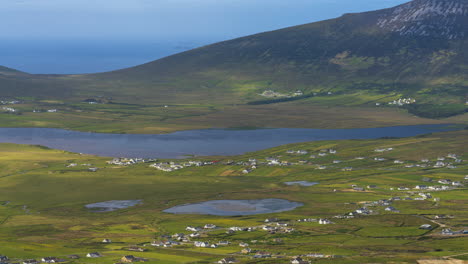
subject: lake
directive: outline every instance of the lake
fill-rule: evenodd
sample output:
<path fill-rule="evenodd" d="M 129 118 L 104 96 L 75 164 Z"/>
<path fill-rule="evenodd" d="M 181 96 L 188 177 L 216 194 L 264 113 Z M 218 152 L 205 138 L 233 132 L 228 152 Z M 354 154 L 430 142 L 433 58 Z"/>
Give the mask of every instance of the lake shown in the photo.
<path fill-rule="evenodd" d="M 144 134 L 112 134 L 81 132 L 58 129 L 42 128 L 0 128 L 0 143 L 10 143 L 40 145 L 73 152 L 113 157 L 169 158 L 181 158 L 187 155 L 203 156 L 222 155 L 236 155 L 291 143 L 324 140 L 359 139 L 372 139 L 384 137 L 406 137 L 435 132 L 455 130 L 452 125 L 417 125 L 415 126 L 406 126 L 375 128 L 349 129 L 292 129 L 288 128 L 247 130 L 215 129 L 181 131 L 169 134 L 148 135 Z"/>
<path fill-rule="evenodd" d="M 84 206 L 89 209 L 93 212 L 109 212 L 121 209 L 132 207 L 141 203 L 143 201 L 139 200 L 113 200 L 109 201 L 101 202 L 90 204 Z"/>
<path fill-rule="evenodd" d="M 292 210 L 303 205 L 302 203 L 294 202 L 282 199 L 277 199 L 271 198 L 273 199 L 245 200 L 214 200 L 198 203 L 188 204 L 176 206 L 165 210 L 162 212 L 177 214 L 202 214 L 222 216 L 250 215 L 272 213 L 288 211 Z"/>
<path fill-rule="evenodd" d="M 319 184 L 318 182 L 301 181 L 292 181 L 288 182 L 285 182 L 283 183 L 289 186 L 297 185 L 302 186 L 308 187 L 313 186 Z"/>

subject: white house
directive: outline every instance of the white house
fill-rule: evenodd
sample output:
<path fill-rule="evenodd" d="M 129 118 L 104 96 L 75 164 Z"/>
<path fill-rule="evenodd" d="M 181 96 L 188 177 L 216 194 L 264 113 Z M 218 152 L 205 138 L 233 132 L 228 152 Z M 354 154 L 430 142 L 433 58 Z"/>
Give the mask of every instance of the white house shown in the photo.
<path fill-rule="evenodd" d="M 200 237 L 200 234 L 196 232 L 189 235 L 191 238 L 196 238 Z"/>
<path fill-rule="evenodd" d="M 206 229 L 213 229 L 217 228 L 217 226 L 213 224 L 207 224 L 203 227 Z"/>
<path fill-rule="evenodd" d="M 330 220 L 326 219 L 319 219 L 319 224 L 332 224 L 332 222 Z"/>
<path fill-rule="evenodd" d="M 97 252 L 91 252 L 93 253 L 88 253 L 86 256 L 86 257 L 91 258 L 96 258 L 101 257 L 101 254 Z"/>
<path fill-rule="evenodd" d="M 228 258 L 224 258 L 218 261 L 217 263 L 220 264 L 228 264 L 235 263 L 237 262 L 235 258 L 231 257 L 226 257 Z"/>
<path fill-rule="evenodd" d="M 186 229 L 188 231 L 197 232 L 202 230 L 201 228 L 197 227 L 187 226 Z"/>
<path fill-rule="evenodd" d="M 210 244 L 207 242 L 205 242 L 195 241 L 194 244 L 195 247 L 204 247 L 202 248 L 210 247 Z"/>
<path fill-rule="evenodd" d="M 41 262 L 46 263 L 56 263 L 61 262 L 60 260 L 55 257 L 45 257 L 41 259 Z"/>

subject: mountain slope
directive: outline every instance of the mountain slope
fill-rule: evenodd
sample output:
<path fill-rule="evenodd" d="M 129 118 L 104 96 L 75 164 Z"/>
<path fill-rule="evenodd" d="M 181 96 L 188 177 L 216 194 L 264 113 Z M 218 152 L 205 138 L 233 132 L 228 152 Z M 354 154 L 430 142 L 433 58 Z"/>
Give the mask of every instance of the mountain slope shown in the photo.
<path fill-rule="evenodd" d="M 410 94 L 428 88 L 440 89 L 444 85 L 443 92 L 460 96 L 466 86 L 468 63 L 467 49 L 468 23 L 468 0 L 415 0 L 397 7 L 370 12 L 355 14 L 346 14 L 340 18 L 268 32 L 219 43 L 172 56 L 153 62 L 128 69 L 93 76 L 97 79 L 127 81 L 144 80 L 153 85 L 141 85 L 142 90 L 150 88 L 156 91 L 165 87 L 169 90 L 188 92 L 199 87 L 207 87 L 215 93 L 221 90 L 228 94 L 239 94 L 248 97 L 265 89 L 295 90 L 302 89 L 306 91 L 327 90 L 346 92 L 371 88 L 379 92 L 395 91 L 399 93 Z M 189 82 L 193 84 L 190 88 L 180 87 Z"/>
<path fill-rule="evenodd" d="M 457 105 L 457 113 L 464 111 L 465 95 L 468 89 L 468 0 L 414 0 L 397 7 L 362 13 L 344 15 L 338 18 L 254 35 L 215 44 L 178 54 L 135 67 L 101 74 L 66 76 L 31 76 L 13 79 L 24 93 L 52 96 L 63 95 L 80 99 L 87 96 L 100 95 L 117 98 L 126 102 L 240 104 L 266 99 L 258 95 L 267 90 L 274 90 L 286 94 L 300 89 L 306 94 L 350 94 L 348 101 L 327 99 L 307 99 L 302 103 L 332 105 L 351 105 L 370 94 L 379 94 L 386 98 L 411 97 L 416 98 L 423 108 L 413 109 L 415 113 L 422 109 L 439 112 L 443 110 L 432 109 L 432 105 Z M 47 93 L 31 88 L 32 84 L 39 84 Z"/>
<path fill-rule="evenodd" d="M 159 71 L 166 73 L 177 72 L 178 68 L 188 71 L 200 71 L 200 68 L 194 69 L 189 66 L 195 65 L 207 68 L 223 66 L 228 70 L 234 65 L 244 64 L 261 64 L 266 66 L 287 67 L 281 64 L 288 64 L 297 67 L 307 67 L 312 61 L 322 66 L 340 65 L 345 70 L 356 70 L 378 66 L 385 66 L 396 67 L 412 61 L 408 56 L 422 60 L 431 61 L 439 53 L 452 51 L 458 55 L 463 55 L 463 59 L 447 55 L 449 61 L 457 64 L 466 63 L 465 56 L 467 47 L 466 42 L 468 35 L 468 0 L 416 0 L 393 8 L 357 14 L 347 14 L 339 18 L 255 35 L 224 42 L 180 54 L 123 71 L 118 74 L 145 72 L 156 76 Z M 360 65 L 345 60 L 351 56 L 367 58 L 367 62 Z M 325 70 L 315 67 L 302 73 L 314 73 L 314 70 Z M 393 60 L 379 61 L 387 56 L 391 56 Z M 436 72 L 443 72 L 437 67 L 432 66 Z M 373 63 L 370 58 L 377 59 Z"/>
<path fill-rule="evenodd" d="M 378 22 L 379 27 L 406 36 L 420 36 L 436 38 L 455 39 L 463 39 L 467 34 L 467 20 L 468 8 L 466 0 L 416 0 L 405 5 L 399 6 L 380 18 Z"/>
<path fill-rule="evenodd" d="M 0 66 L 0 75 L 11 75 L 20 74 L 24 74 L 23 72 L 10 68 L 2 66 Z"/>

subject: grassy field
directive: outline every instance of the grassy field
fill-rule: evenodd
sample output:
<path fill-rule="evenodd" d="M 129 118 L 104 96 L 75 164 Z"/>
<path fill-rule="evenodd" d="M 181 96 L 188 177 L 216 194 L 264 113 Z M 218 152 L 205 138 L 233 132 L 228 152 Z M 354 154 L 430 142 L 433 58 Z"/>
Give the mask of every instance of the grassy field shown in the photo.
<path fill-rule="evenodd" d="M 468 114 L 455 116 L 451 118 L 437 119 L 422 118 L 411 115 L 405 109 L 394 107 L 381 107 L 351 104 L 336 102 L 336 105 L 326 105 L 331 103 L 326 98 L 265 105 L 225 105 L 203 104 L 131 104 L 123 103 L 101 104 L 91 104 L 80 102 L 69 102 L 52 100 L 26 101 L 22 104 L 7 105 L 16 109 L 18 113 L 9 113 L 0 111 L 0 124 L 4 127 L 46 127 L 61 128 L 73 130 L 114 133 L 166 133 L 183 130 L 214 128 L 266 127 L 317 128 L 356 128 L 404 125 L 453 123 L 468 124 Z M 57 109 L 57 113 L 47 113 L 47 109 Z M 39 109 L 43 112 L 33 113 L 33 109 Z M 336 98 L 332 100 L 342 100 Z"/>
<path fill-rule="evenodd" d="M 459 235 L 443 236 L 439 232 L 444 228 L 451 228 L 455 231 L 465 228 L 468 220 L 468 193 L 465 186 L 446 191 L 427 191 L 440 200 L 394 200 L 391 205 L 398 209 L 399 213 L 384 211 L 385 206 L 375 206 L 368 203 L 394 197 L 418 197 L 419 191 L 411 189 L 418 184 L 437 185 L 438 179 L 450 179 L 463 182 L 467 171 L 468 162 L 457 163 L 455 168 L 414 167 L 405 169 L 406 164 L 420 164 L 420 159 L 427 158 L 433 164 L 438 157 L 453 153 L 464 160 L 468 159 L 465 146 L 468 139 L 466 130 L 399 139 L 324 141 L 289 145 L 233 157 L 207 157 L 200 160 L 220 160 L 216 165 L 186 168 L 171 172 L 162 172 L 143 164 L 125 167 L 107 164 L 108 158 L 77 154 L 35 146 L 0 144 L 0 253 L 14 259 L 38 258 L 49 256 L 64 258 L 71 263 L 112 263 L 129 254 L 149 259 L 149 263 L 212 263 L 224 257 L 232 256 L 244 263 L 288 263 L 293 255 L 316 253 L 341 256 L 331 259 L 311 259 L 315 263 L 414 263 L 418 259 L 434 258 L 468 253 L 468 237 Z M 260 198 L 281 198 L 304 203 L 302 207 L 287 212 L 259 215 L 226 217 L 205 215 L 177 215 L 162 213 L 164 209 L 181 204 L 217 199 L 256 199 Z M 215 224 L 221 228 L 202 233 L 202 238 L 192 239 L 214 243 L 223 240 L 231 241 L 231 245 L 214 248 L 196 248 L 189 243 L 169 248 L 152 247 L 148 244 L 154 240 L 162 240 L 160 236 L 186 232 L 185 226 L 202 226 L 208 223 Z M 262 231 L 226 233 L 226 228 L 233 226 L 254 227 L 263 225 L 263 219 L 275 217 L 290 223 L 294 231 L 290 233 Z M 101 201 L 141 199 L 143 203 L 133 207 L 105 213 L 94 213 L 87 210 L 84 205 Z M 261 166 L 247 174 L 243 174 L 244 165 L 224 165 L 229 160 L 237 162 L 255 158 L 260 162 L 270 155 L 289 162 L 290 166 Z M 240 242 L 249 243 L 252 250 L 272 252 L 274 259 L 254 259 L 252 254 L 241 254 Z M 370 215 L 359 215 L 351 219 L 332 218 L 355 210 L 366 205 L 375 212 Z M 320 184 L 311 187 L 287 186 L 282 182 L 299 180 L 316 181 Z M 316 222 L 296 222 L 304 218 L 329 218 L 334 224 L 320 225 Z M 338 153 L 310 158 L 310 154 L 318 154 L 323 149 L 336 149 Z M 301 149 L 309 151 L 307 155 L 286 154 L 288 149 Z M 99 251 L 104 257 L 94 259 L 86 258 L 85 253 Z M 375 185 L 377 187 L 356 192 L 350 185 L 362 186 Z M 144 252 L 127 251 L 128 247 L 137 245 L 148 250 Z M 373 149 L 393 147 L 392 151 L 377 154 Z M 453 218 L 434 220 L 436 214 L 454 215 Z M 418 229 L 421 224 L 432 224 L 433 230 Z M 81 259 L 73 260 L 68 258 L 69 254 L 78 254 Z M 424 183 L 422 178 L 433 178 L 435 183 Z M 384 162 L 373 161 L 373 157 L 386 157 Z M 105 237 L 113 240 L 111 244 L 100 243 Z M 97 172 L 87 171 L 88 166 L 99 167 Z M 399 191 L 397 187 L 410 187 L 411 191 Z M 394 164 L 395 159 L 404 160 L 405 164 Z M 353 171 L 342 171 L 342 167 L 353 167 Z M 328 166 L 323 170 L 317 170 L 317 165 Z M 74 167 L 66 167 L 71 163 L 79 164 Z M 366 159 L 354 159 L 361 156 Z"/>

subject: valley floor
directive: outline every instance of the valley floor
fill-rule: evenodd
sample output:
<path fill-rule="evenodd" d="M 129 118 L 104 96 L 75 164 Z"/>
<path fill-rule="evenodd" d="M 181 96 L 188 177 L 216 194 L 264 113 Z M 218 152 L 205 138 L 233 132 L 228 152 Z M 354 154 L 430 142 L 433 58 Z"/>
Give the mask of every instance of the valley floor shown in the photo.
<path fill-rule="evenodd" d="M 161 160 L 124 166 L 108 163 L 112 158 L 83 155 L 36 146 L 0 144 L 0 255 L 6 255 L 14 262 L 53 256 L 71 263 L 119 263 L 123 256 L 130 255 L 145 259 L 150 263 L 212 263 L 231 256 L 241 263 L 290 263 L 294 256 L 302 255 L 302 259 L 316 263 L 414 263 L 418 260 L 436 260 L 445 257 L 468 261 L 468 236 L 462 231 L 468 229 L 467 152 L 468 132 L 465 130 L 398 139 L 323 141 L 288 145 L 233 157 L 206 157 L 197 159 L 203 166 L 189 166 L 188 162 L 196 160 Z M 286 212 L 243 216 L 217 216 L 190 214 L 184 215 L 163 213 L 164 209 L 187 203 L 226 199 L 259 199 L 278 198 L 303 203 L 301 207 Z M 90 212 L 84 205 L 111 200 L 142 200 L 141 204 L 125 209 L 102 213 Z M 291 181 L 307 181 L 320 183 L 312 186 L 285 185 Z M 195 247 L 195 241 L 217 244 L 217 248 Z M 97 251 L 102 257 L 88 259 L 85 254 Z M 158 170 L 158 166 L 176 168 L 170 172 Z M 201 227 L 200 231 L 187 231 L 187 226 Z M 320 224 L 318 219 L 328 219 L 331 224 Z M 216 225 L 214 229 L 203 229 L 206 224 Z M 112 243 L 103 243 L 103 239 L 110 239 Z"/>
<path fill-rule="evenodd" d="M 61 101 L 40 101 L 7 106 L 17 112 L 0 112 L 0 123 L 2 127 L 36 127 L 59 128 L 82 131 L 110 133 L 128 133 L 151 134 L 168 133 L 183 130 L 215 128 L 352 128 L 381 127 L 403 125 L 457 123 L 462 124 L 468 124 L 468 114 L 460 115 L 449 118 L 439 119 L 422 118 L 409 114 L 406 110 L 396 107 L 346 106 L 329 106 L 307 102 L 292 102 L 261 105 L 163 105 L 129 104 L 119 103 L 105 104 L 72 103 Z"/>

